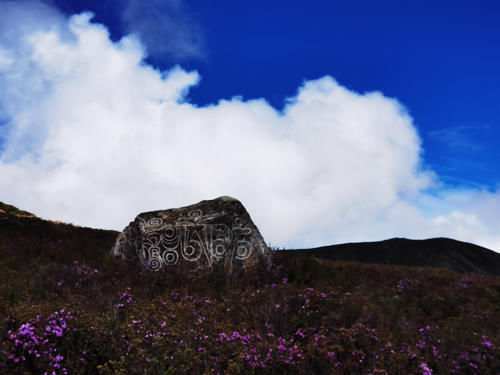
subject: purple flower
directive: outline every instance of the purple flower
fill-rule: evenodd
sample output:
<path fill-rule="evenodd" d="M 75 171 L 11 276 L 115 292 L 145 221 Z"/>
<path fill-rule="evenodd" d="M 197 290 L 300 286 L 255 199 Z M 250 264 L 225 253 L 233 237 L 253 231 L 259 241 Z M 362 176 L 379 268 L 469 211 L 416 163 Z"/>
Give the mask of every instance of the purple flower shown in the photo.
<path fill-rule="evenodd" d="M 301 332 L 300 327 L 298 330 L 297 328 L 296 335 L 297 335 L 301 337 L 301 338 L 305 338 L 305 335 Z"/>
<path fill-rule="evenodd" d="M 419 366 L 422 372 L 422 375 L 432 375 L 433 372 L 432 371 L 428 366 L 426 363 L 423 363 Z"/>
<path fill-rule="evenodd" d="M 482 336 L 483 344 L 485 346 L 489 349 L 493 347 L 493 344 L 488 340 L 487 336 L 482 335 L 484 336 Z"/>

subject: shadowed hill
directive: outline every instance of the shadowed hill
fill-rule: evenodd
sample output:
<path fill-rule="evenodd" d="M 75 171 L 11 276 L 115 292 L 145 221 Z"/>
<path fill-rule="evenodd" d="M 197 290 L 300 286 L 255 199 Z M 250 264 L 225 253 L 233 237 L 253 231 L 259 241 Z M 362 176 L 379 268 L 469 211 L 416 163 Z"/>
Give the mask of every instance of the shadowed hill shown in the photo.
<path fill-rule="evenodd" d="M 1 266 L 9 265 L 13 268 L 24 267 L 29 263 L 36 264 L 41 264 L 53 261 L 64 263 L 80 260 L 92 265 L 101 262 L 104 254 L 108 253 L 119 232 L 107 230 L 85 228 L 63 223 L 49 221 L 41 219 L 27 212 L 20 210 L 13 206 L 0 203 L 0 246 Z"/>
<path fill-rule="evenodd" d="M 293 251 L 304 254 L 309 254 L 322 259 L 350 261 L 379 264 L 418 266 L 426 266 L 450 269 L 462 273 L 472 272 L 491 275 L 500 275 L 500 254 L 482 247 L 468 243 L 446 238 L 437 238 L 422 240 L 413 240 L 401 238 L 396 238 L 378 242 L 350 243 L 320 247 L 312 249 L 303 249 Z"/>

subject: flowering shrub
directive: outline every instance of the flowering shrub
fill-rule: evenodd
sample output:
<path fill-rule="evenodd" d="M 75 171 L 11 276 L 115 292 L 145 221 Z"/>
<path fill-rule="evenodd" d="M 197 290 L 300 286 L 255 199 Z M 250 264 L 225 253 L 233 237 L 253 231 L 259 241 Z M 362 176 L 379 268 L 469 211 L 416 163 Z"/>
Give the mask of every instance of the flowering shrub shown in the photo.
<path fill-rule="evenodd" d="M 7 358 L 7 368 L 12 371 L 22 367 L 32 371 L 36 370 L 48 373 L 58 373 L 67 374 L 68 370 L 64 366 L 64 361 L 66 353 L 63 345 L 61 345 L 63 336 L 68 334 L 68 324 L 73 318 L 70 312 L 62 309 L 51 314 L 45 319 L 41 319 L 40 315 L 36 315 L 36 317 L 28 322 L 21 324 L 17 330 L 10 329 L 7 331 L 8 339 L 2 342 L 1 353 Z M 8 317 L 8 325 L 16 325 L 15 321 L 12 317 Z"/>

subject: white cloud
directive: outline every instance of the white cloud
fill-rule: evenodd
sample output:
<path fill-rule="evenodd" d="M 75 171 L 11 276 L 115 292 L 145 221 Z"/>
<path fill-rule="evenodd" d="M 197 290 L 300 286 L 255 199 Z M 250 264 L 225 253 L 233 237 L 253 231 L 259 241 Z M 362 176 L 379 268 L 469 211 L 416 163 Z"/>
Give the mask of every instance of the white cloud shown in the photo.
<path fill-rule="evenodd" d="M 493 229 L 498 228 L 499 194 L 476 191 L 455 192 L 441 190 L 442 195 L 431 195 L 425 192 L 437 180 L 431 171 L 422 170 L 420 140 L 410 117 L 402 105 L 378 92 L 360 94 L 347 89 L 328 76 L 304 83 L 282 112 L 278 112 L 262 99 L 245 101 L 235 98 L 204 107 L 194 106 L 185 100 L 189 87 L 198 83 L 198 74 L 176 67 L 164 73 L 144 63 L 144 49 L 138 38 L 129 36 L 114 44 L 104 27 L 90 22 L 90 13 L 65 19 L 52 10 L 53 22 L 38 24 L 39 3 L 25 7 L 17 20 L 17 32 L 0 27 L 0 50 L 5 62 L 0 65 L 0 108 L 4 107 L 10 123 L 0 129 L 6 141 L 0 159 L 0 198 L 44 217 L 96 227 L 122 229 L 138 212 L 179 206 L 222 195 L 233 195 L 243 202 L 268 241 L 276 245 L 298 246 L 362 240 L 376 240 L 394 236 L 424 237 L 447 236 L 500 248 L 500 237 Z"/>

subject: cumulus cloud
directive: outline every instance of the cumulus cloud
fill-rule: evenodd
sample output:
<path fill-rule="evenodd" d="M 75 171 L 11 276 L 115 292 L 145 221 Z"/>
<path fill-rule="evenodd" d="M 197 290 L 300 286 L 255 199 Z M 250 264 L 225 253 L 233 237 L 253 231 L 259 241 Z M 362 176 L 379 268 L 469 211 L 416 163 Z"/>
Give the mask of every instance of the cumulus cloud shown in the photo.
<path fill-rule="evenodd" d="M 329 76 L 303 83 L 282 111 L 277 111 L 264 100 L 223 99 L 211 105 L 199 107 L 188 102 L 189 88 L 199 82 L 199 74 L 176 67 L 162 72 L 144 62 L 144 47 L 136 36 L 127 36 L 115 43 L 111 41 L 105 27 L 91 22 L 91 13 L 84 13 L 66 19 L 51 9 L 52 21 L 46 24 L 31 16 L 40 12 L 38 6 L 24 8 L 12 31 L 0 24 L 0 82 L 4 89 L 0 93 L 0 105 L 9 123 L 0 130 L 4 139 L 3 151 L 0 155 L 0 198 L 44 217 L 83 225 L 121 230 L 138 212 L 179 206 L 223 195 L 233 195 L 243 202 L 268 241 L 276 245 L 297 247 L 361 240 L 376 240 L 396 236 L 422 237 L 447 236 L 500 248 L 500 237 L 492 229 L 498 227 L 499 193 L 478 191 L 445 191 L 442 187 L 431 195 L 428 190 L 439 187 L 437 177 L 430 171 L 423 169 L 420 138 L 406 109 L 397 101 L 378 92 L 356 93 L 344 87 Z"/>

